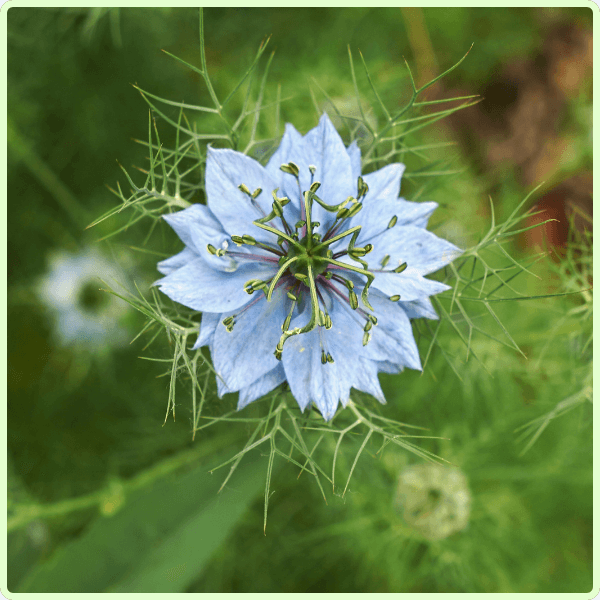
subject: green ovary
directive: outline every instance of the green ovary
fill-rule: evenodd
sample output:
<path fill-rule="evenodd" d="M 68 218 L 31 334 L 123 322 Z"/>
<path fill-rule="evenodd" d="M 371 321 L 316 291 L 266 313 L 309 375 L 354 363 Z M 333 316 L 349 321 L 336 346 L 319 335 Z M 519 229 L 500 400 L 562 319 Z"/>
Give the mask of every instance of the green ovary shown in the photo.
<path fill-rule="evenodd" d="M 321 274 L 326 270 L 328 265 L 327 257 L 328 247 L 314 248 L 319 243 L 307 235 L 299 242 L 302 248 L 295 246 L 290 246 L 287 256 L 285 258 L 286 261 L 292 258 L 298 258 L 289 266 L 289 271 L 294 275 L 299 274 L 309 276 L 308 269 L 309 263 L 312 267 L 313 276 L 317 276 Z"/>

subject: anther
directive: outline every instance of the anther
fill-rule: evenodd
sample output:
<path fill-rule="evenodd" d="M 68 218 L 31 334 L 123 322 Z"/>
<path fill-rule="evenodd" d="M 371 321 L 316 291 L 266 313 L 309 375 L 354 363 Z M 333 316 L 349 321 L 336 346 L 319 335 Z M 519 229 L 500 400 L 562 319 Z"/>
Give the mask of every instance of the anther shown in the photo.
<path fill-rule="evenodd" d="M 256 245 L 256 241 L 252 236 L 248 235 L 243 235 L 242 238 L 243 243 L 249 245 Z"/>
<path fill-rule="evenodd" d="M 373 248 L 372 244 L 368 244 L 364 247 L 356 247 L 351 249 L 353 250 L 349 250 L 348 253 L 352 258 L 359 258 L 364 256 L 370 252 Z"/>
<path fill-rule="evenodd" d="M 332 327 L 332 321 L 328 313 L 325 316 L 325 328 L 326 330 L 330 330 Z"/>
<path fill-rule="evenodd" d="M 369 188 L 362 177 L 360 175 L 358 178 L 358 185 L 357 183 L 358 191 L 358 199 L 359 199 L 365 196 L 368 192 Z"/>
<path fill-rule="evenodd" d="M 380 264 L 382 268 L 386 268 L 385 267 L 388 263 L 390 259 L 390 255 L 385 255 L 381 261 Z"/>
<path fill-rule="evenodd" d="M 232 235 L 231 238 L 234 243 L 238 246 L 242 246 L 244 242 L 242 236 Z"/>
<path fill-rule="evenodd" d="M 371 321 L 369 320 L 368 320 L 365 325 L 364 328 L 364 332 L 369 332 L 372 328 L 373 325 Z"/>
<path fill-rule="evenodd" d="M 308 276 L 304 274 L 300 273 L 295 273 L 294 275 L 299 281 L 304 282 L 308 279 Z"/>
<path fill-rule="evenodd" d="M 275 200 L 272 205 L 272 209 L 274 214 L 278 217 L 281 218 L 283 215 L 283 211 L 281 203 L 277 200 Z"/>
<path fill-rule="evenodd" d="M 312 176 L 313 174 L 313 177 L 317 169 L 315 165 L 309 165 L 308 168 Z"/>
<path fill-rule="evenodd" d="M 238 189 L 239 189 L 244 193 L 249 196 L 252 197 L 252 195 L 249 189 L 244 183 L 238 185 Z"/>
<path fill-rule="evenodd" d="M 400 273 L 404 271 L 407 267 L 407 263 L 405 262 L 401 264 L 398 267 L 393 270 L 394 273 Z"/>
<path fill-rule="evenodd" d="M 400 295 L 392 295 L 394 296 L 390 296 L 389 299 L 390 301 L 395 302 L 399 301 L 401 297 Z"/>
<path fill-rule="evenodd" d="M 361 209 L 362 211 L 363 205 L 360 203 L 356 203 L 348 209 L 348 213 L 347 217 L 350 218 L 356 215 Z"/>
<path fill-rule="evenodd" d="M 286 164 L 282 164 L 280 167 L 281 170 L 286 173 L 291 174 L 296 177 L 298 177 L 299 173 L 299 169 L 297 165 L 294 163 L 290 161 L 290 162 Z"/>
<path fill-rule="evenodd" d="M 295 225 L 295 229 L 299 229 L 305 226 L 306 225 L 306 221 L 302 220 L 299 220 Z"/>
<path fill-rule="evenodd" d="M 297 296 L 292 293 L 293 292 L 288 291 L 287 293 L 287 297 L 291 300 L 293 301 L 297 301 Z"/>
<path fill-rule="evenodd" d="M 367 332 L 366 331 L 363 335 L 362 343 L 364 347 L 365 346 L 367 345 L 371 338 L 371 333 Z"/>
<path fill-rule="evenodd" d="M 252 199 L 256 199 L 262 192 L 262 188 L 258 187 L 251 195 Z"/>
<path fill-rule="evenodd" d="M 322 350 L 321 355 L 321 362 L 323 365 L 327 364 L 327 355 L 324 350 Z"/>
<path fill-rule="evenodd" d="M 320 188 L 321 184 L 321 183 L 317 181 L 313 183 L 312 184 L 309 189 L 310 192 L 312 193 L 316 193 L 316 191 Z"/>
<path fill-rule="evenodd" d="M 209 244 L 208 243 L 207 248 L 208 252 L 212 255 L 216 255 L 217 254 L 217 250 L 213 245 Z"/>
<path fill-rule="evenodd" d="M 233 316 L 229 316 L 222 321 L 222 323 L 226 328 L 227 332 L 231 332 L 235 323 L 234 317 Z"/>
<path fill-rule="evenodd" d="M 320 326 L 324 326 L 326 322 L 326 316 L 323 310 L 321 309 L 319 309 L 318 318 L 318 325 Z"/>
<path fill-rule="evenodd" d="M 358 307 L 358 301 L 356 293 L 350 289 L 349 294 L 349 299 L 350 305 L 353 310 L 356 310 Z"/>
<path fill-rule="evenodd" d="M 396 224 L 398 219 L 397 216 L 394 215 L 390 220 L 388 225 L 388 229 L 391 228 L 393 228 Z"/>
<path fill-rule="evenodd" d="M 327 353 L 327 362 L 330 363 L 334 363 L 334 360 L 331 354 L 329 353 Z"/>

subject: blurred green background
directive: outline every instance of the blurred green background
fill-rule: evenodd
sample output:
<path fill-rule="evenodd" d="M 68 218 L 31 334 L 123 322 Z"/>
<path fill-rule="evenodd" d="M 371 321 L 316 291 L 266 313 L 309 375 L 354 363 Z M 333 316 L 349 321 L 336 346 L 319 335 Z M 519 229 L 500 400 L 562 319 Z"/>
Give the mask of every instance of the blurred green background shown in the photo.
<path fill-rule="evenodd" d="M 419 460 L 397 450 L 362 455 L 345 498 L 329 493 L 326 504 L 313 480 L 280 459 L 273 477 L 267 536 L 262 531 L 265 460 L 260 455 L 244 461 L 223 493 L 216 495 L 226 471 L 207 472 L 242 447 L 249 432 L 243 427 L 217 426 L 191 440 L 191 405 L 184 386 L 178 397 L 177 418 L 164 421 L 168 388 L 167 365 L 139 359 L 140 355 L 166 361 L 173 354 L 164 337 L 146 349 L 144 337 L 129 344 L 144 325 L 144 318 L 99 291 L 92 274 L 146 291 L 157 276 L 155 255 L 140 251 L 151 224 L 141 224 L 104 242 L 97 241 L 127 222 L 117 217 L 87 231 L 86 226 L 118 201 L 105 186 L 127 185 L 115 159 L 128 168 L 145 165 L 145 149 L 133 140 L 147 137 L 148 107 L 131 83 L 164 98 L 207 106 L 209 97 L 199 78 L 159 50 L 199 65 L 197 9 L 8 8 L 8 589 L 13 592 L 187 591 L 192 592 L 587 592 L 592 588 L 591 351 L 591 294 L 507 304 L 498 314 L 528 358 L 481 335 L 472 342 L 483 364 L 470 359 L 456 377 L 442 353 L 434 350 L 423 375 L 415 372 L 381 378 L 388 402 L 386 416 L 423 427 L 447 439 L 423 445 L 461 468 L 469 482 L 472 500 L 469 527 L 445 539 L 430 542 L 409 529 L 393 503 L 400 470 Z M 447 151 L 464 172 L 439 184 L 429 197 L 442 205 L 432 222 L 458 245 L 473 243 L 489 226 L 489 194 L 501 221 L 538 182 L 547 181 L 532 201 L 558 222 L 519 237 L 513 250 L 526 259 L 545 243 L 552 255 L 535 265 L 536 278 L 521 282 L 531 294 L 571 291 L 591 287 L 591 249 L 582 236 L 591 229 L 592 11 L 587 8 L 260 9 L 254 8 L 211 8 L 204 10 L 208 69 L 219 97 L 225 96 L 242 75 L 266 35 L 274 53 L 266 94 L 272 101 L 281 85 L 281 122 L 292 122 L 303 132 L 317 123 L 309 86 L 323 111 L 331 108 L 312 78 L 345 110 L 356 110 L 346 48 L 361 52 L 388 107 L 399 108 L 408 93 L 404 56 L 420 84 L 450 67 L 474 44 L 464 63 L 428 92 L 429 99 L 481 93 L 483 101 L 422 132 L 423 142 L 455 140 L 458 146 Z M 552 421 L 526 453 L 522 452 L 536 428 L 522 441 L 514 430 L 572 398 L 569 411 Z M 445 340 L 451 356 L 464 358 L 465 349 L 450 329 Z M 337 464 L 342 477 L 349 471 L 358 442 L 348 441 L 351 450 Z M 373 101 L 362 73 L 358 80 L 367 109 Z M 411 200 L 411 181 L 401 190 Z M 159 130 L 169 140 L 168 125 Z"/>

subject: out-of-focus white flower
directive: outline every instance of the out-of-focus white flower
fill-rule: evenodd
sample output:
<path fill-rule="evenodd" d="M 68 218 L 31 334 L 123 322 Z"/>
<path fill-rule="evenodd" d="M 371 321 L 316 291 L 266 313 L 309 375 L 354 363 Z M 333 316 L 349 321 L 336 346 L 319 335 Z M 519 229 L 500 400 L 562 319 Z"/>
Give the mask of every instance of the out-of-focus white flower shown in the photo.
<path fill-rule="evenodd" d="M 52 314 L 54 321 L 54 330 L 59 342 L 63 345 L 76 345 L 97 348 L 101 345 L 113 347 L 121 346 L 127 342 L 127 332 L 120 322 L 128 310 L 128 306 L 124 301 L 101 289 L 108 287 L 101 282 L 103 281 L 118 292 L 118 283 L 125 284 L 126 278 L 124 273 L 95 250 L 88 249 L 78 254 L 71 254 L 61 251 L 50 256 L 49 269 L 37 288 L 40 298 Z"/>
<path fill-rule="evenodd" d="M 401 473 L 397 491 L 397 507 L 402 511 L 406 523 L 424 537 L 430 540 L 441 540 L 465 528 L 468 523 L 470 512 L 471 497 L 466 477 L 460 470 L 435 464 L 409 466 Z"/>

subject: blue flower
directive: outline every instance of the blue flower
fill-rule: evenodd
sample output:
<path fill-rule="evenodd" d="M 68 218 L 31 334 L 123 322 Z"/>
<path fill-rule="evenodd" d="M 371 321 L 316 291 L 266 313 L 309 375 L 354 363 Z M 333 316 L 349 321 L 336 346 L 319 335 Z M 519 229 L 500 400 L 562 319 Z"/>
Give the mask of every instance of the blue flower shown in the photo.
<path fill-rule="evenodd" d="M 62 345 L 75 345 L 92 349 L 124 346 L 127 342 L 127 332 L 121 322 L 128 312 L 128 306 L 118 298 L 101 290 L 103 278 L 109 283 L 115 282 L 126 286 L 127 280 L 125 274 L 96 251 L 88 249 L 77 254 L 58 252 L 50 257 L 50 268 L 36 288 L 40 298 L 54 318 L 55 324 L 55 334 Z"/>
<path fill-rule="evenodd" d="M 226 149 L 207 149 L 206 181 L 207 206 L 198 204 L 164 217 L 185 244 L 183 251 L 157 265 L 164 277 L 156 283 L 170 299 L 203 313 L 200 334 L 193 348 L 209 346 L 217 377 L 219 395 L 239 391 L 239 410 L 286 380 L 302 411 L 313 402 L 327 421 L 333 417 L 340 402 L 347 405 L 351 387 L 370 394 L 385 403 L 377 372 L 398 373 L 405 367 L 422 369 L 410 322 L 413 317 L 438 318 L 428 297 L 450 288 L 446 285 L 423 277 L 450 263 L 461 250 L 426 230 L 427 220 L 437 206 L 434 202 L 412 203 L 398 197 L 404 165 L 395 163 L 361 177 L 361 151 L 355 143 L 346 147 L 325 113 L 316 127 L 303 136 L 288 123 L 280 145 L 265 167 L 241 153 Z"/>

